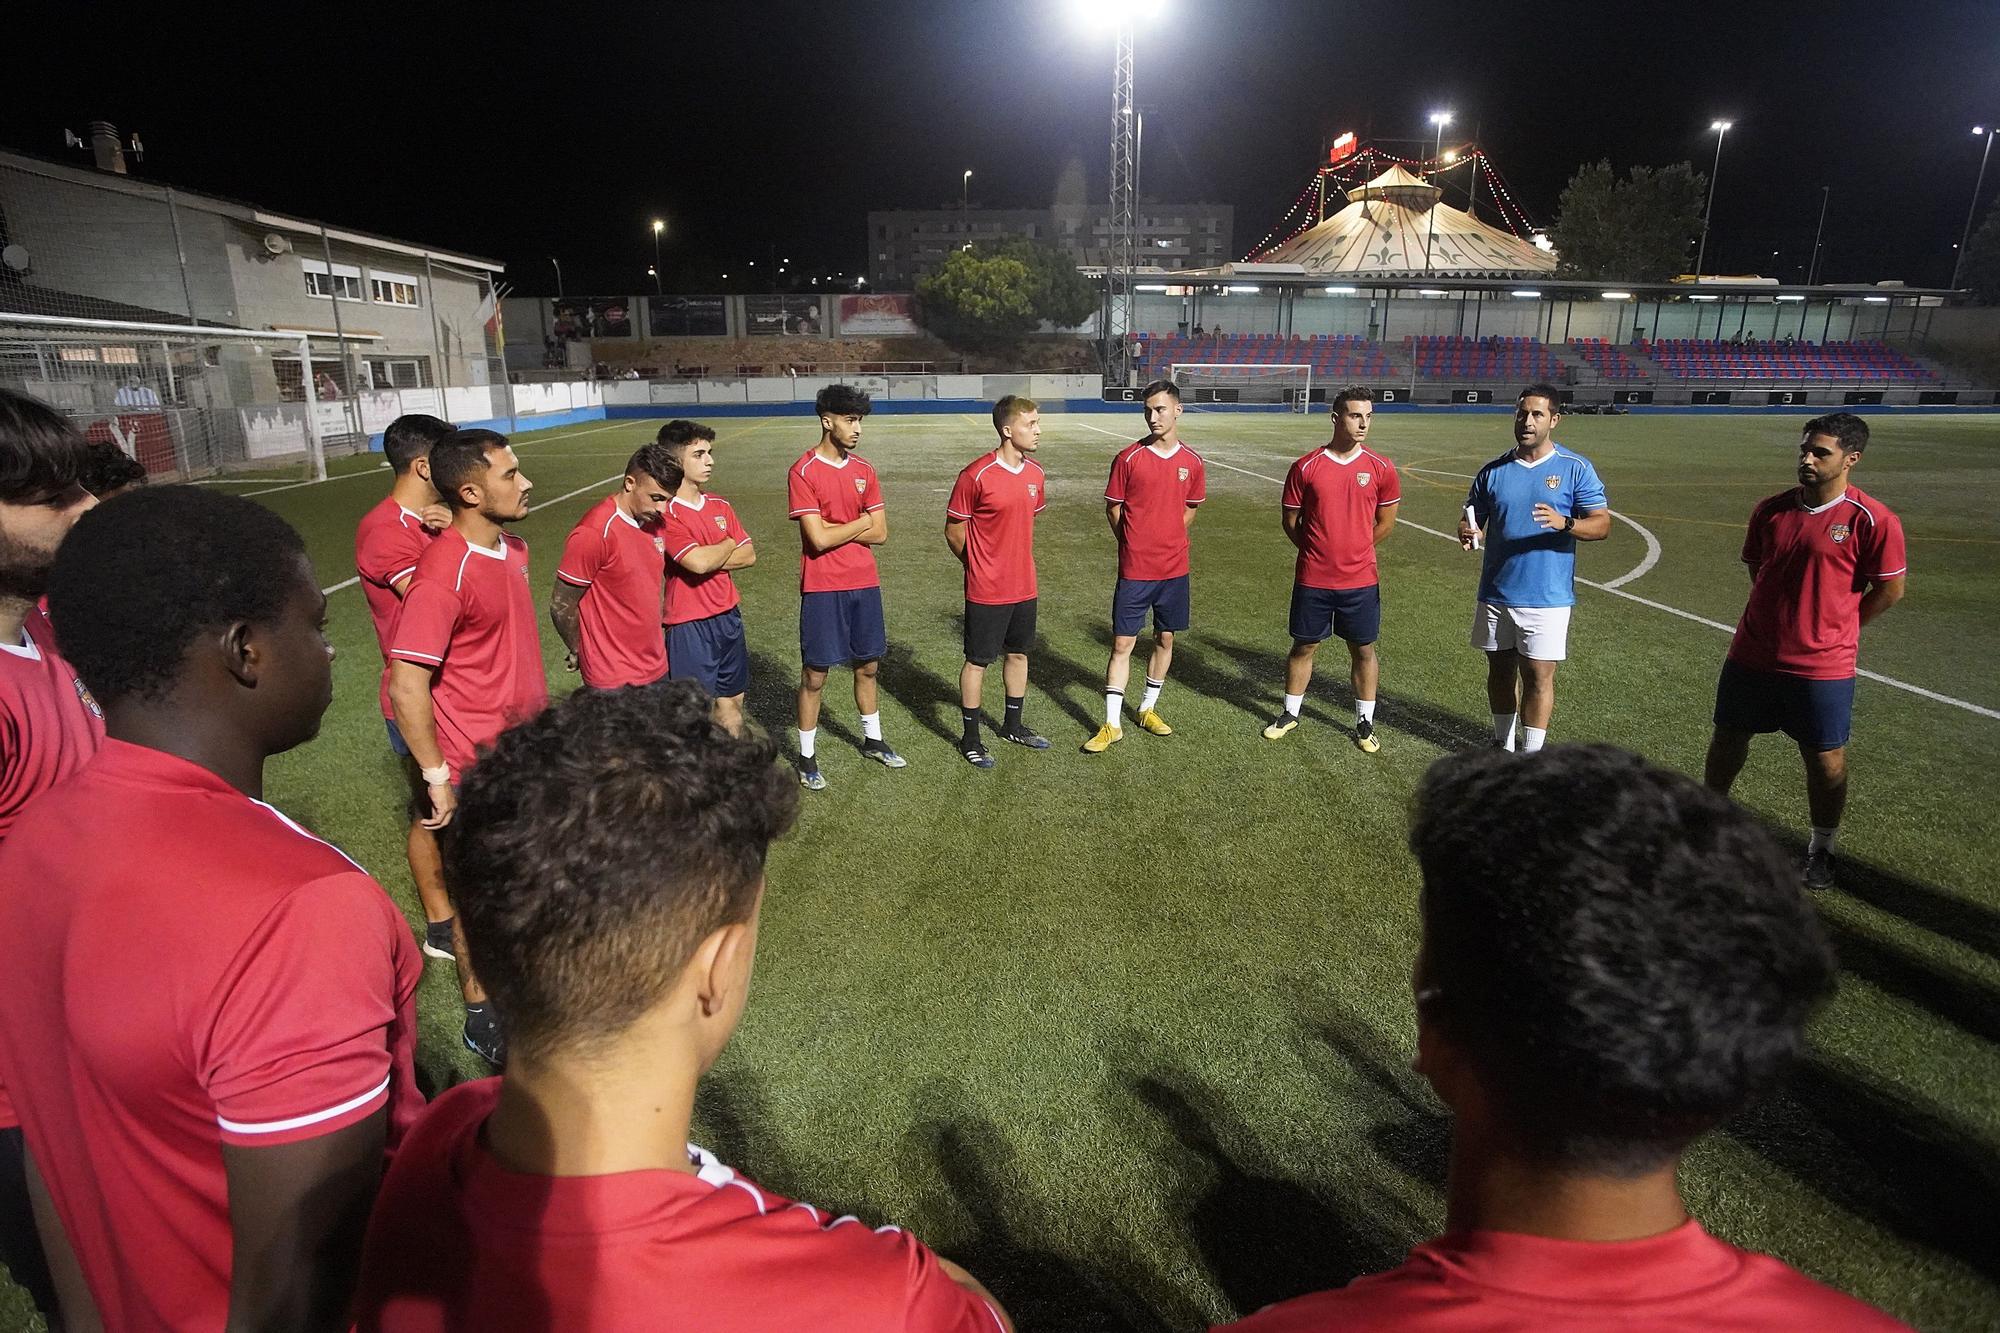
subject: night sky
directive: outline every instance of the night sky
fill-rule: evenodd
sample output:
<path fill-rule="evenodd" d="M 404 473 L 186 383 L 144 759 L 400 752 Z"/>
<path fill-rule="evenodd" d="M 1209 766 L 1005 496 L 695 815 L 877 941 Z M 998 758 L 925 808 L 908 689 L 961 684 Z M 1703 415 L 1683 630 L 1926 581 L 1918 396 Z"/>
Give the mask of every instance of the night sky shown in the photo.
<path fill-rule="evenodd" d="M 664 275 L 670 291 L 757 290 L 775 258 L 806 274 L 866 271 L 865 213 L 872 208 L 956 206 L 968 166 L 975 206 L 1046 207 L 1066 162 L 1082 161 L 1092 202 L 1105 196 L 1113 37 L 1077 18 L 1073 0 L 878 0 L 704 4 L 656 2 L 557 5 L 78 6 L 33 34 L 17 26 L 0 118 L 0 145 L 87 164 L 62 148 L 62 130 L 101 116 L 142 135 L 148 155 L 136 175 L 503 260 L 519 292 L 552 294 L 556 255 L 570 295 L 646 290 L 653 216 L 669 219 Z M 2000 114 L 2000 3 L 1982 2 L 1448 3 L 1431 0 L 1167 0 L 1137 38 L 1138 99 L 1146 112 L 1145 195 L 1234 204 L 1238 255 L 1268 230 L 1308 179 L 1322 142 L 1346 128 L 1413 155 L 1433 108 L 1457 113 L 1449 141 L 1474 130 L 1532 219 L 1552 222 L 1560 188 L 1580 163 L 1710 165 L 1716 117 L 1735 121 L 1724 148 L 1708 269 L 1802 279 L 1824 184 L 1833 187 L 1822 280 L 1945 282 L 1980 162 L 1971 125 Z M 1999 160 L 1984 195 L 2000 196 Z"/>

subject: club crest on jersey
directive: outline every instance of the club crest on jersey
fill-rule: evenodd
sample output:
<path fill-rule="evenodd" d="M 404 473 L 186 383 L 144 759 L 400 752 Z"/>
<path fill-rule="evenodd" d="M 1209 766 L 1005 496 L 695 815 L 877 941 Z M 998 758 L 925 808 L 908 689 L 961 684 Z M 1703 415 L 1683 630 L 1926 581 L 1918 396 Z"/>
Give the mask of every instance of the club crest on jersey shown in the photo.
<path fill-rule="evenodd" d="M 658 553 L 665 554 L 665 544 L 663 536 L 655 536 L 651 539 Z"/>
<path fill-rule="evenodd" d="M 97 718 L 102 720 L 104 716 L 103 710 L 87 687 L 80 678 L 72 677 L 72 683 L 79 701 Z"/>
<path fill-rule="evenodd" d="M 1032 500 L 1038 498 L 1038 486 L 1034 484 L 1030 484 L 1026 487 L 1028 496 Z"/>
<path fill-rule="evenodd" d="M 1844 523 L 1833 525 L 1829 531 L 1830 539 L 1836 544 L 1842 544 L 1847 540 L 1851 530 L 1849 525 Z"/>
<path fill-rule="evenodd" d="M 1179 481 L 1185 483 L 1189 478 L 1189 468 L 1180 466 L 1177 470 Z"/>
<path fill-rule="evenodd" d="M 854 486 L 858 495 L 865 493 L 865 479 L 857 476 L 854 480 Z"/>
<path fill-rule="evenodd" d="M 1367 486 L 1371 481 L 1371 473 L 1364 471 L 1357 474 L 1356 482 L 1358 486 Z"/>
<path fill-rule="evenodd" d="M 727 530 L 727 524 L 726 519 L 722 514 L 718 514 L 712 517 L 715 524 L 718 529 L 726 534 Z"/>
<path fill-rule="evenodd" d="M 1545 484 L 1548 489 L 1555 490 L 1559 488 L 1560 484 L 1560 475 L 1552 474 L 1545 477 Z"/>

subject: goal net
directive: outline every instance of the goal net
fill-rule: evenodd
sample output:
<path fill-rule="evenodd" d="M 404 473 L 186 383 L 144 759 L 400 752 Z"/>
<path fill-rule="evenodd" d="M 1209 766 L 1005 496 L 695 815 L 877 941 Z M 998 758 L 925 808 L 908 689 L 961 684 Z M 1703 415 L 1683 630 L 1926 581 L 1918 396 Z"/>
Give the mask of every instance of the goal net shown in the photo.
<path fill-rule="evenodd" d="M 1171 366 L 1170 376 L 1181 389 L 1184 402 L 1196 406 L 1244 404 L 1283 405 L 1297 412 L 1308 412 L 1312 385 L 1312 367 L 1303 364 L 1291 365 L 1239 363 L 1176 363 Z"/>

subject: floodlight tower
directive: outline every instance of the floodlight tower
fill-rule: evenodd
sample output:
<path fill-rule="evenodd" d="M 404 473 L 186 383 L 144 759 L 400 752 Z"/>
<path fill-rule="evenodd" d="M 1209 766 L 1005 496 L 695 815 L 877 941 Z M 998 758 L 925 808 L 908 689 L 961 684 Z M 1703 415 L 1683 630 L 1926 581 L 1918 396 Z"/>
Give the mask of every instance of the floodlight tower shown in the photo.
<path fill-rule="evenodd" d="M 1985 139 L 1985 146 L 1982 152 L 1980 168 L 1949 285 L 1954 289 L 1958 287 L 1966 252 L 1975 218 L 1977 206 L 1995 133 L 2000 127 L 1974 126 L 1972 133 Z"/>
<path fill-rule="evenodd" d="M 1137 120 L 1134 93 L 1135 6 L 1120 5 L 1116 14 L 1116 45 L 1109 184 L 1110 232 L 1106 270 L 1107 298 L 1105 353 L 1107 379 L 1122 387 L 1130 378 L 1129 338 L 1132 328 L 1132 271 L 1137 261 L 1137 181 L 1138 167 Z"/>
<path fill-rule="evenodd" d="M 1434 182 L 1439 182 L 1441 177 L 1442 135 L 1446 126 L 1452 122 L 1454 116 L 1448 111 L 1431 113 L 1429 120 L 1436 128 L 1436 139 L 1433 159 L 1432 178 Z M 1442 199 L 1442 184 L 1438 183 L 1438 197 L 1427 211 L 1427 230 L 1425 246 L 1425 274 L 1427 278 L 1431 273 L 1431 249 L 1435 230 L 1436 210 Z"/>
<path fill-rule="evenodd" d="M 1710 181 L 1710 188 L 1705 209 L 1694 276 L 1698 283 L 1703 272 L 1706 244 L 1708 239 L 1712 209 L 1723 141 L 1726 134 L 1733 126 L 1733 121 L 1718 119 L 1708 128 L 1717 134 L 1717 146 Z"/>

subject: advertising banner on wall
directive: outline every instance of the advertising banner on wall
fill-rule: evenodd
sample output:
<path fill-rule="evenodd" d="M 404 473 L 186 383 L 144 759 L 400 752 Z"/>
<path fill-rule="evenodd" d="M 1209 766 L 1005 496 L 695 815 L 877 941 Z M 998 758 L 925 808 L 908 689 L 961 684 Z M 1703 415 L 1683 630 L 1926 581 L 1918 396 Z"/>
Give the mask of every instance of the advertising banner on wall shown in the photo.
<path fill-rule="evenodd" d="M 912 335 L 920 332 L 915 316 L 914 298 L 907 294 L 872 294 L 844 295 L 839 298 L 838 317 L 840 334 L 865 336 Z"/>
<path fill-rule="evenodd" d="M 818 297 L 789 295 L 753 295 L 745 297 L 746 332 L 752 335 L 789 335 L 820 336 L 824 331 L 820 322 L 820 302 Z"/>
<path fill-rule="evenodd" d="M 552 329 L 557 338 L 584 339 L 600 337 L 632 337 L 630 298 L 616 297 L 612 298 L 563 298 L 552 302 Z"/>
<path fill-rule="evenodd" d="M 725 298 L 720 296 L 658 296 L 647 299 L 650 333 L 656 337 L 679 336 L 725 336 L 727 332 Z"/>

